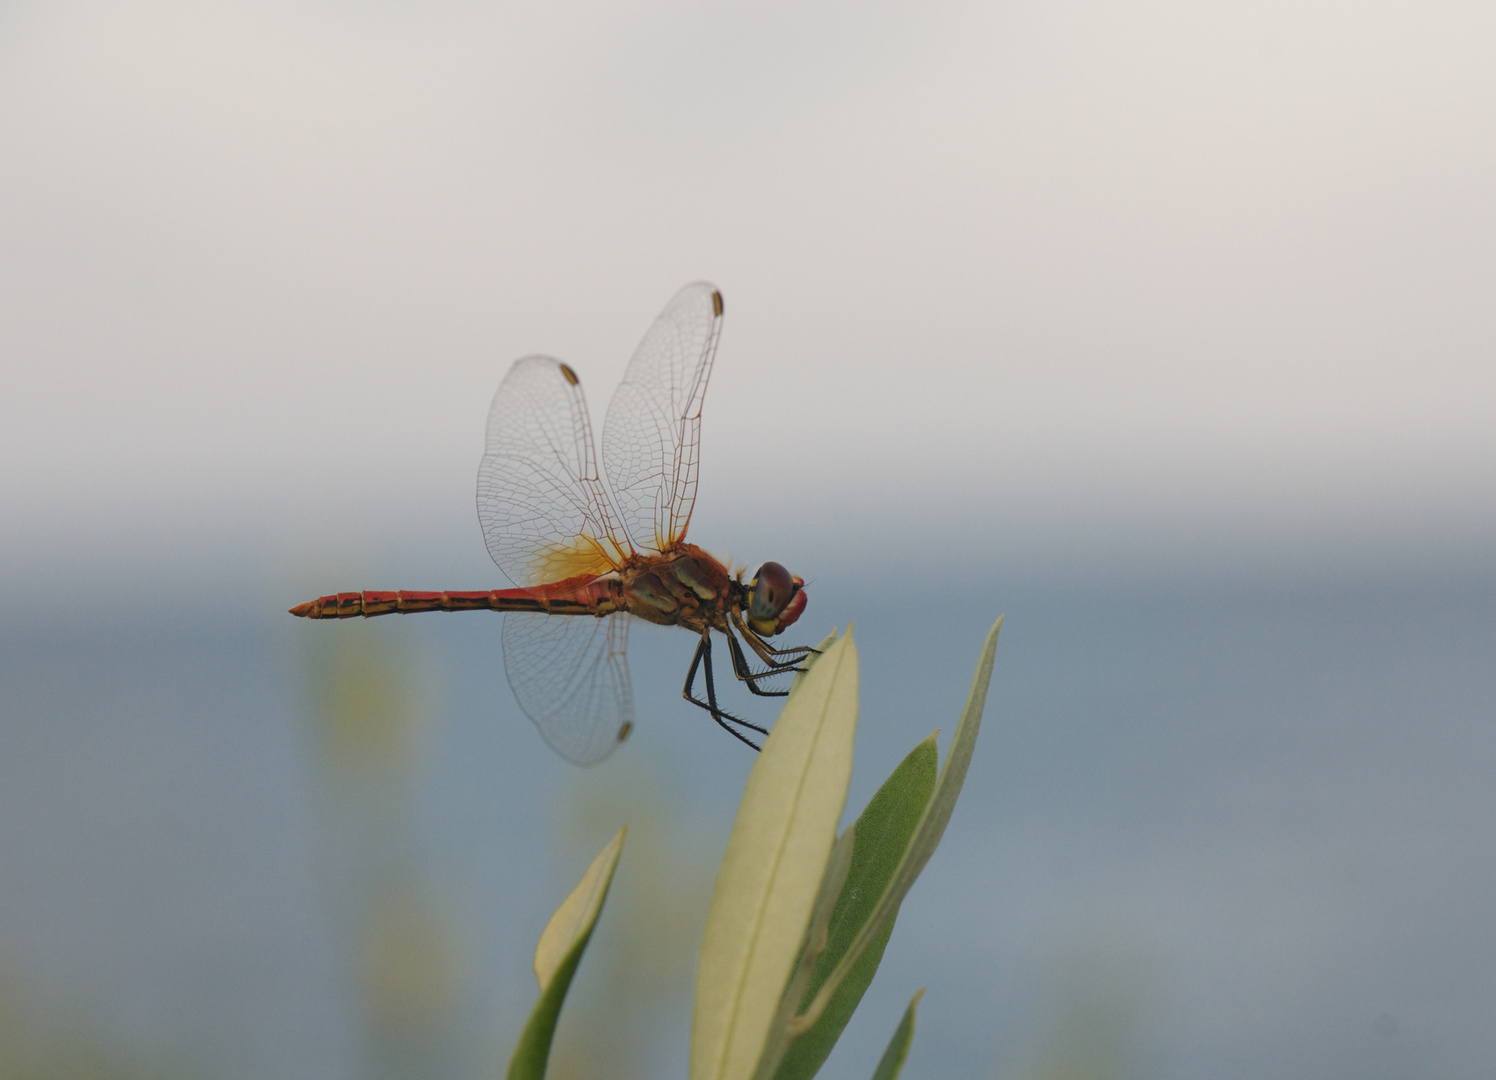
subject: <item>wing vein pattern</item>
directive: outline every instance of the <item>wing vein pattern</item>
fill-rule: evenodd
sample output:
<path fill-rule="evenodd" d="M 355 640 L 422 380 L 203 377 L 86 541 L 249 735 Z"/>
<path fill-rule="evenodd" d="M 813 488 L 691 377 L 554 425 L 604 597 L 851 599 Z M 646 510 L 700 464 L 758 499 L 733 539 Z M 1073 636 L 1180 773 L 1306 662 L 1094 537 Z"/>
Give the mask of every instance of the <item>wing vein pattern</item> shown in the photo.
<path fill-rule="evenodd" d="M 582 766 L 594 764 L 606 758 L 633 727 L 634 705 L 626 652 L 630 616 L 622 611 L 601 619 L 581 616 L 559 616 L 511 611 L 504 615 L 502 638 L 506 675 L 517 701 L 539 730 L 545 741 L 565 759 Z"/>
<path fill-rule="evenodd" d="M 696 497 L 702 405 L 720 332 L 723 306 L 720 293 L 711 283 L 699 282 L 684 287 L 669 303 L 642 339 L 610 404 L 603 431 L 603 458 L 608 481 L 625 529 L 636 550 L 663 552 L 684 538 Z"/>
<path fill-rule="evenodd" d="M 619 566 L 627 555 L 626 542 L 621 541 L 617 512 L 612 508 L 600 477 L 587 406 L 579 383 L 571 369 L 549 357 L 531 356 L 517 360 L 500 385 L 491 404 L 477 486 L 477 509 L 488 551 L 498 566 L 517 586 L 528 587 L 609 571 Z"/>

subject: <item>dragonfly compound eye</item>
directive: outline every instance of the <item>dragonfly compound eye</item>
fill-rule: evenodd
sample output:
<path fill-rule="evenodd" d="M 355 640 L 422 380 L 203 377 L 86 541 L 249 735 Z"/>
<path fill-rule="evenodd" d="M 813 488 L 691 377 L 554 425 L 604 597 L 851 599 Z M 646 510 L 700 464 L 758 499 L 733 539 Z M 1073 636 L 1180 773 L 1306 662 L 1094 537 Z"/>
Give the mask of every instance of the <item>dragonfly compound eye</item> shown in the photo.
<path fill-rule="evenodd" d="M 750 586 L 749 615 L 756 622 L 773 622 L 788 605 L 796 590 L 794 579 L 787 569 L 776 562 L 767 562 L 760 567 Z"/>

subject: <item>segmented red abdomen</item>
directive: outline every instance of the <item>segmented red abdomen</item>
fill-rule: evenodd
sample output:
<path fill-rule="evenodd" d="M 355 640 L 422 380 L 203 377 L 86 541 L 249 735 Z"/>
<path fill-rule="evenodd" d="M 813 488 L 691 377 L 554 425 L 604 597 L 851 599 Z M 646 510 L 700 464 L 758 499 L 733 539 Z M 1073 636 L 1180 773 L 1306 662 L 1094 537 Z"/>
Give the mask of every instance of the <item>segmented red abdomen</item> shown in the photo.
<path fill-rule="evenodd" d="M 428 592 L 410 591 L 368 591 L 327 595 L 292 608 L 290 614 L 317 619 L 368 617 L 392 613 L 481 610 L 538 612 L 549 614 L 603 616 L 619 609 L 620 586 L 616 579 L 582 578 L 530 589 Z"/>

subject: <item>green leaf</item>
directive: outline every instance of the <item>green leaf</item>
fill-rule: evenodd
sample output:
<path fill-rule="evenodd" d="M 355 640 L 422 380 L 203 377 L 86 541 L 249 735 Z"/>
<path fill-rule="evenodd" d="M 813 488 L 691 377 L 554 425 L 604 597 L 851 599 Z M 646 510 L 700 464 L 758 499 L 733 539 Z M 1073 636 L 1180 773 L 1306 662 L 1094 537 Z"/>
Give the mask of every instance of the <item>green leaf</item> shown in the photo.
<path fill-rule="evenodd" d="M 934 792 L 897 869 L 873 911 L 805 1011 L 791 1021 L 790 1034 L 797 1037 L 813 1028 L 829 1005 L 831 999 L 865 953 L 878 939 L 885 941 L 901 903 L 939 843 L 963 783 L 979 731 L 994 660 L 998 635 L 1003 621 L 1001 616 L 991 629 L 978 662 L 974 680 Z"/>
<path fill-rule="evenodd" d="M 841 894 L 851 866 L 855 824 L 840 835 L 833 847 L 794 971 L 783 993 L 753 1075 L 753 1080 L 773 1080 L 775 1072 L 789 1045 L 788 1028 L 798 1006 L 807 994 L 815 961 L 826 949 L 829 923 L 836 903 Z"/>
<path fill-rule="evenodd" d="M 806 935 L 834 843 L 850 777 L 858 701 L 858 657 L 850 633 L 830 646 L 797 681 L 751 772 L 716 882 L 703 936 L 693 1017 L 689 1073 L 691 1080 L 747 1080 L 755 1069 Z"/>
<path fill-rule="evenodd" d="M 599 853 L 576 887 L 552 916 L 540 937 L 534 959 L 534 968 L 541 992 L 509 1064 L 507 1080 L 543 1080 L 555 1028 L 564 999 L 608 892 L 626 832 L 626 827 Z"/>
<path fill-rule="evenodd" d="M 907 1057 L 913 1037 L 917 1006 L 925 991 L 921 989 L 914 996 L 906 1010 L 901 1021 L 885 1051 L 874 1074 L 873 1080 L 897 1080 Z"/>
<path fill-rule="evenodd" d="M 866 924 L 897 871 L 934 790 L 939 764 L 936 737 L 933 733 L 912 750 L 876 792 L 849 832 L 854 836 L 851 865 L 829 920 L 824 948 L 815 951 L 808 943 L 807 952 L 817 953 L 806 988 L 795 994 L 794 1007 L 802 1010 L 851 948 L 861 928 Z M 855 962 L 831 998 L 816 1024 L 790 1044 L 773 1075 L 779 1080 L 804 1080 L 815 1075 L 833 1048 L 875 974 L 894 923 L 891 919 Z"/>

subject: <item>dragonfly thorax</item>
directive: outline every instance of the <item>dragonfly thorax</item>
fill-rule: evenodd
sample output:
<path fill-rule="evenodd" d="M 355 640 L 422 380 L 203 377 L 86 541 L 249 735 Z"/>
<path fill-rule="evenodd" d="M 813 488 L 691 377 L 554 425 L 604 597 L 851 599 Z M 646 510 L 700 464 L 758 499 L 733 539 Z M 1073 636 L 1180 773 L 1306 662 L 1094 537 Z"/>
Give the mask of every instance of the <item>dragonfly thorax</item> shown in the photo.
<path fill-rule="evenodd" d="M 657 555 L 635 555 L 619 570 L 619 577 L 624 608 L 638 617 L 663 625 L 682 625 L 695 630 L 722 626 L 734 599 L 734 587 L 740 588 L 720 561 L 694 545 L 682 543 L 673 552 Z"/>

